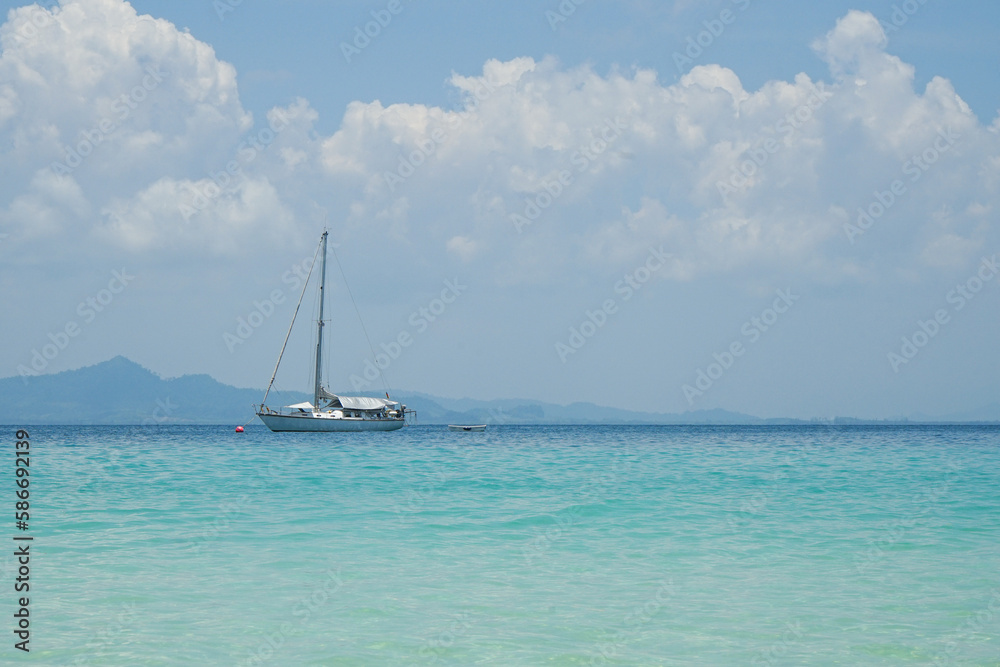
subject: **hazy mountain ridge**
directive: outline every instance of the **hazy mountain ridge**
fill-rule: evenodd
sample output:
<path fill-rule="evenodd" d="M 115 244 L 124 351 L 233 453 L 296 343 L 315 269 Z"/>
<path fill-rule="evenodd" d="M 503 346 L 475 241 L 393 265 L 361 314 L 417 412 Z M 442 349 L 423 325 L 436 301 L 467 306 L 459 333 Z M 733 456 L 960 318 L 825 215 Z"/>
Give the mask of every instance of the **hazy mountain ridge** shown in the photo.
<path fill-rule="evenodd" d="M 223 384 L 208 375 L 190 375 L 165 379 L 125 357 L 119 356 L 96 365 L 50 375 L 23 378 L 18 376 L 0 379 L 0 424 L 233 424 L 246 423 L 254 418 L 252 406 L 262 398 L 263 390 L 238 388 Z M 1000 423 L 1000 404 L 994 404 L 949 417 L 875 421 L 844 418 L 825 420 L 765 419 L 719 409 L 694 411 L 681 414 L 639 412 L 579 402 L 564 406 L 525 399 L 502 399 L 487 401 L 472 399 L 448 399 L 415 392 L 400 392 L 393 397 L 417 412 L 418 424 L 469 423 L 504 424 L 733 424 L 755 425 L 776 424 L 853 424 L 927 422 Z M 310 399 L 304 392 L 281 392 L 278 403 L 286 404 Z"/>

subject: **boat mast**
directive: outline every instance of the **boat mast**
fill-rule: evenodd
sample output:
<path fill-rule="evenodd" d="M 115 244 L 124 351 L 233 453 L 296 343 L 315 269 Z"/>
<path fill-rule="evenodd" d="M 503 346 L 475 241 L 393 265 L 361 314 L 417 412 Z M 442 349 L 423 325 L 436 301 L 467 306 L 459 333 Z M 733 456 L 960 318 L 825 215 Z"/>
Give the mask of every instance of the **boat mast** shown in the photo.
<path fill-rule="evenodd" d="M 318 410 L 320 406 L 320 402 L 322 387 L 322 353 L 324 318 L 325 285 L 326 273 L 327 249 L 327 240 L 328 232 L 324 231 L 321 238 L 322 269 L 321 274 L 321 279 L 319 291 L 319 303 L 318 336 L 316 354 L 315 382 L 314 397 L 314 407 Z"/>

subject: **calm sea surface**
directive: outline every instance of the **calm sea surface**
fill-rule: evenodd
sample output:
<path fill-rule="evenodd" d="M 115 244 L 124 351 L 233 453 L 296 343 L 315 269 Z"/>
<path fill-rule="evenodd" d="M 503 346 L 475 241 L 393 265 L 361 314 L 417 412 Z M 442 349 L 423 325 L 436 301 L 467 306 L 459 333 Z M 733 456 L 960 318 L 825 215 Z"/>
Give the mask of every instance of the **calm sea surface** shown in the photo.
<path fill-rule="evenodd" d="M 31 654 L 13 650 L 13 547 L 2 556 L 3 664 L 105 665 L 1000 665 L 1000 429 L 984 427 L 492 427 L 484 434 L 453 433 L 429 425 L 386 434 L 273 434 L 258 426 L 236 435 L 230 427 L 32 427 L 31 434 Z M 4 486 L 13 484 L 12 460 Z"/>

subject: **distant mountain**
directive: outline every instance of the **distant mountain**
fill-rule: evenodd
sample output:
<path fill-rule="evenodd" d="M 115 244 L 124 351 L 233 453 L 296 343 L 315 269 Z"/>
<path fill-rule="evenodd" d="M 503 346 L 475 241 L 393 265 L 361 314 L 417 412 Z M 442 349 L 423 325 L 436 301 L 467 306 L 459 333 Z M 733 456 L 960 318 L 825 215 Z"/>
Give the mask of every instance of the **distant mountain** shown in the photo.
<path fill-rule="evenodd" d="M 174 379 L 164 379 L 126 358 L 119 356 L 100 364 L 55 374 L 23 378 L 19 376 L 0 380 L 0 424 L 126 424 L 199 423 L 216 423 L 245 422 L 253 415 L 250 405 L 261 398 L 261 390 L 239 389 L 222 384 L 207 375 L 189 375 Z"/>
<path fill-rule="evenodd" d="M 0 423 L 20 425 L 41 424 L 241 424 L 253 419 L 252 404 L 260 401 L 263 391 L 259 389 L 242 389 L 223 384 L 207 375 L 189 375 L 166 380 L 124 357 L 119 357 L 91 366 L 55 374 L 24 378 L 18 376 L 0 379 Z M 765 419 L 719 409 L 694 411 L 681 414 L 653 413 L 598 406 L 590 403 L 574 403 L 566 406 L 522 399 L 483 401 L 471 399 L 446 399 L 425 394 L 400 392 L 393 397 L 417 412 L 419 424 L 476 423 L 499 424 L 666 424 L 716 425 L 906 423 L 898 420 L 877 422 L 839 418 L 832 421 L 805 421 L 790 419 Z M 920 421 L 949 422 L 1000 422 L 1000 404 L 944 419 L 925 419 Z M 311 399 L 309 394 L 298 392 L 282 392 L 278 398 L 282 405 Z"/>
<path fill-rule="evenodd" d="M 1000 422 L 1000 403 L 995 403 L 975 410 L 950 414 L 942 418 L 943 421 L 956 422 Z"/>
<path fill-rule="evenodd" d="M 502 399 L 491 401 L 484 401 L 472 399 L 447 399 L 416 393 L 408 395 L 407 405 L 414 407 L 424 400 L 446 409 L 449 420 L 434 412 L 434 423 L 441 421 L 469 423 L 510 423 L 583 424 L 591 423 L 614 424 L 762 424 L 763 420 L 749 415 L 721 410 L 706 410 L 689 412 L 682 414 L 654 413 L 599 406 L 591 403 L 578 402 L 566 406 L 525 399 Z"/>
<path fill-rule="evenodd" d="M 105 362 L 71 371 L 26 378 L 16 377 L 0 379 L 0 423 L 19 424 L 144 424 L 245 423 L 253 417 L 252 404 L 262 399 L 262 390 L 237 388 L 223 384 L 206 375 L 189 375 L 166 380 L 127 358 L 119 356 Z M 580 403 L 564 406 L 529 400 L 480 401 L 469 399 L 443 399 L 425 394 L 401 392 L 394 396 L 416 412 L 420 424 L 473 423 L 508 424 L 750 424 L 764 422 L 752 416 L 718 410 L 693 412 L 677 415 L 632 411 Z M 283 392 L 278 398 L 283 405 L 311 399 L 307 393 Z"/>

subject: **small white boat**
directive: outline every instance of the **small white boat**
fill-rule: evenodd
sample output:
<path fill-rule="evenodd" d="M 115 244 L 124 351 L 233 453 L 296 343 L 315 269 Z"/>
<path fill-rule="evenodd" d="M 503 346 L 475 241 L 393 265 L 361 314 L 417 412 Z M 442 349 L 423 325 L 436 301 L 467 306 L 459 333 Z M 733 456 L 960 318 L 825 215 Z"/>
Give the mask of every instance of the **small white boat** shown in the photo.
<path fill-rule="evenodd" d="M 474 432 L 483 431 L 486 429 L 486 425 L 485 424 L 481 425 L 448 425 L 449 430 L 454 431 Z"/>

